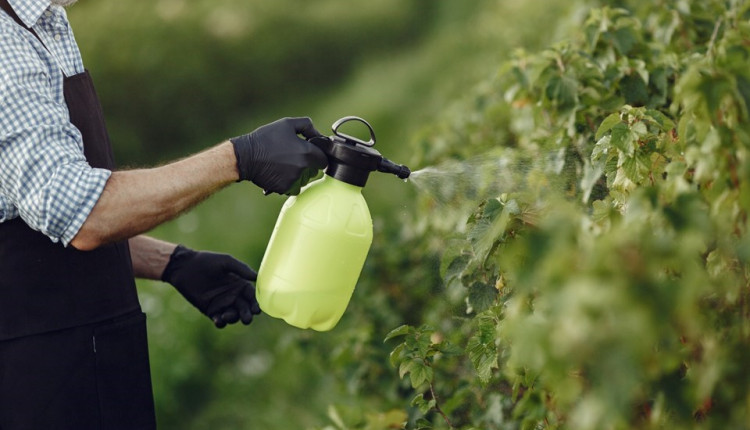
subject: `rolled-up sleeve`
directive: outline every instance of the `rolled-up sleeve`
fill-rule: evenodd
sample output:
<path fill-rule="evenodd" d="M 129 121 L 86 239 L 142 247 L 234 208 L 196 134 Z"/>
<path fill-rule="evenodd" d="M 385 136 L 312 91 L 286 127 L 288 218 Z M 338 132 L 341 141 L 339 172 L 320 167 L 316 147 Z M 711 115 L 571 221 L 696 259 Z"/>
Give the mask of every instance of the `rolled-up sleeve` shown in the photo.
<path fill-rule="evenodd" d="M 92 168 L 85 160 L 80 132 L 71 123 L 61 90 L 53 85 L 48 74 L 49 67 L 18 38 L 8 34 L 0 34 L 3 40 L 0 50 L 0 146 L 0 192 L 5 207 L 0 218 L 10 218 L 15 212 L 32 228 L 41 232 L 55 242 L 60 241 L 66 246 L 75 236 L 98 200 L 111 173 L 109 170 Z"/>

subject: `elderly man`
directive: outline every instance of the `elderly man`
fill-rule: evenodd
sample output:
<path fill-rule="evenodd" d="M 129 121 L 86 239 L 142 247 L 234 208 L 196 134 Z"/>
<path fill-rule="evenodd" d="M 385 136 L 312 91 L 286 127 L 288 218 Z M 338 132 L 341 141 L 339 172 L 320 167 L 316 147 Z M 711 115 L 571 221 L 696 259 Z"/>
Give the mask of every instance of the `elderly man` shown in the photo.
<path fill-rule="evenodd" d="M 285 118 L 174 163 L 151 169 L 115 171 L 109 140 L 93 84 L 83 64 L 63 7 L 75 0 L 0 0 L 0 237 L 0 430 L 33 429 L 155 429 L 155 424 L 144 320 L 136 294 L 134 276 L 168 281 L 219 328 L 240 320 L 247 325 L 260 311 L 254 296 L 255 271 L 228 255 L 197 251 L 140 235 L 192 207 L 207 196 L 236 181 L 249 180 L 269 192 L 293 194 L 326 164 L 325 155 L 306 140 L 319 135 L 308 118 Z"/>

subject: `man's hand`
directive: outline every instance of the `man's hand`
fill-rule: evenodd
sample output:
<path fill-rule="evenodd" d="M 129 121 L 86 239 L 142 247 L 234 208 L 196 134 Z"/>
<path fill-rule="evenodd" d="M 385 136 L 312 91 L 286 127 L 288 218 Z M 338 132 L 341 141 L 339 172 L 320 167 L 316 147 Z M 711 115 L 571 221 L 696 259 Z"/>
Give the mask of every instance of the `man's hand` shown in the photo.
<path fill-rule="evenodd" d="M 254 315 L 259 314 L 261 310 L 255 297 L 255 289 L 253 284 L 258 274 L 245 264 L 228 255 L 202 251 L 197 251 L 178 245 L 175 249 L 162 275 L 162 280 L 171 284 L 192 304 L 211 319 L 219 329 L 240 320 L 246 325 L 251 323 Z"/>
<path fill-rule="evenodd" d="M 230 139 L 234 147 L 240 180 L 249 180 L 268 192 L 275 192 L 281 194 L 296 195 L 305 184 L 327 165 L 327 158 L 321 150 L 306 140 L 321 135 L 314 127 L 309 118 L 284 118 L 261 127 L 249 134 Z"/>

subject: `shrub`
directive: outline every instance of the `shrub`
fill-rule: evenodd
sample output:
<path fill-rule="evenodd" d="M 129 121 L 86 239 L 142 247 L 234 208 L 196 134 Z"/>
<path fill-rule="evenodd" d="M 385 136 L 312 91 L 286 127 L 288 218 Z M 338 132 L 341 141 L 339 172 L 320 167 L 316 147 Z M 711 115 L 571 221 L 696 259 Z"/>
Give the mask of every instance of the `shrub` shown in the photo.
<path fill-rule="evenodd" d="M 442 255 L 441 275 L 445 289 L 440 298 L 422 297 L 421 313 L 391 332 L 392 361 L 412 389 L 409 428 L 553 429 L 706 428 L 749 428 L 750 412 L 750 314 L 748 211 L 750 207 L 750 67 L 750 7 L 743 1 L 605 2 L 588 14 L 574 37 L 535 54 L 519 51 L 476 96 L 418 138 L 418 164 L 433 164 L 487 151 L 493 163 L 472 163 L 477 179 L 440 193 L 444 202 L 483 200 L 466 220 L 449 218 L 443 205 L 425 224 L 423 212 L 411 223 L 416 235 L 434 238 L 421 243 L 422 249 Z M 498 166 L 509 176 L 496 181 Z M 426 197 L 423 208 L 437 203 Z"/>

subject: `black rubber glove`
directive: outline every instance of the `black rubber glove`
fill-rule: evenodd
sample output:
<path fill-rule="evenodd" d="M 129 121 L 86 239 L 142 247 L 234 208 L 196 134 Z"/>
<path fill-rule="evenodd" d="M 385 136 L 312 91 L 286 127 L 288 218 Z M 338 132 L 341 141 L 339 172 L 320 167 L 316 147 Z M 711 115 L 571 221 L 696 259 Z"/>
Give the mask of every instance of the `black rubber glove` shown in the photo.
<path fill-rule="evenodd" d="M 178 244 L 172 255 L 162 275 L 162 280 L 171 284 L 192 304 L 211 319 L 219 329 L 240 320 L 246 325 L 252 322 L 253 316 L 260 313 L 260 308 L 255 297 L 255 290 L 253 282 L 257 277 L 257 273 L 245 264 L 228 255 L 202 251 L 195 251 Z"/>
<path fill-rule="evenodd" d="M 230 139 L 234 147 L 240 179 L 251 181 L 268 193 L 275 192 L 281 194 L 294 195 L 299 194 L 301 187 L 318 174 L 319 170 L 326 167 L 327 159 L 324 153 L 317 147 L 305 139 L 322 136 L 314 127 L 309 118 L 284 118 L 263 126 L 248 134 Z"/>

